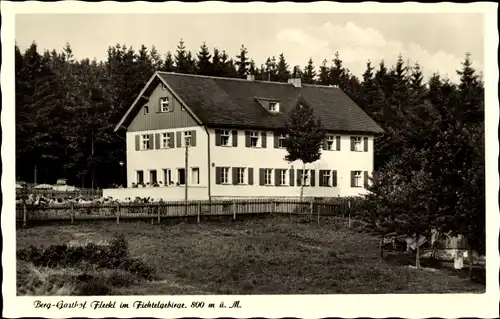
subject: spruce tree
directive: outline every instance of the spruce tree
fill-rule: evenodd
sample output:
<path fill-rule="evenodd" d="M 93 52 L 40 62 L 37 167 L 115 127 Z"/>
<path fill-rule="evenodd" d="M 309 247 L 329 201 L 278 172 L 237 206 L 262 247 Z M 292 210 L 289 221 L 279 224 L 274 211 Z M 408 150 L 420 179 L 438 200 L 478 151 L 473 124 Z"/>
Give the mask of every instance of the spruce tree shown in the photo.
<path fill-rule="evenodd" d="M 283 53 L 279 54 L 279 59 L 277 65 L 277 81 L 282 82 L 287 82 L 289 77 L 290 77 L 290 72 L 288 69 L 289 67 L 287 63 Z"/>
<path fill-rule="evenodd" d="M 211 60 L 210 62 L 211 56 L 208 47 L 207 47 L 205 42 L 203 42 L 197 55 L 197 69 L 196 73 L 198 74 L 205 75 L 212 75 L 212 65 Z"/>
<path fill-rule="evenodd" d="M 241 49 L 240 47 L 240 52 L 236 57 L 237 59 L 235 63 L 237 67 L 237 69 L 238 77 L 243 78 L 245 78 L 248 72 L 248 70 L 250 63 L 248 56 L 248 51 L 246 47 L 242 44 Z"/>
<path fill-rule="evenodd" d="M 314 80 L 316 76 L 315 68 L 313 62 L 312 58 L 310 58 L 307 65 L 304 69 L 303 78 L 303 82 L 307 84 L 314 84 L 315 82 Z"/>

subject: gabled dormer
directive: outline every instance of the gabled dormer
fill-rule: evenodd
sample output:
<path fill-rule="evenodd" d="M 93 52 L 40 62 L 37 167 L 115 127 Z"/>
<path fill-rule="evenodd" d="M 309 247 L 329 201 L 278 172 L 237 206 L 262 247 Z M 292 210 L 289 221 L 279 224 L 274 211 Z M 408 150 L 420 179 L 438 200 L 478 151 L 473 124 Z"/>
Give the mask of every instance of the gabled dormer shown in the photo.
<path fill-rule="evenodd" d="M 255 97 L 256 101 L 270 113 L 276 114 L 281 112 L 280 103 L 281 101 L 277 99 L 268 98 L 260 97 Z"/>

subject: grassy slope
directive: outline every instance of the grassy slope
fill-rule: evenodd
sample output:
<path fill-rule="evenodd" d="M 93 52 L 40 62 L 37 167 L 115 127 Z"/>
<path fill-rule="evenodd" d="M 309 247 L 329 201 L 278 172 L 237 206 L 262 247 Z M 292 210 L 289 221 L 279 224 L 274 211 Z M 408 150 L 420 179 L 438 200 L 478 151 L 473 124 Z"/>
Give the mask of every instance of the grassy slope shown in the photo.
<path fill-rule="evenodd" d="M 235 222 L 167 225 L 152 225 L 145 223 L 122 223 L 118 225 L 107 222 L 98 224 L 79 224 L 72 226 L 42 226 L 17 230 L 17 247 L 21 248 L 30 245 L 45 245 L 65 243 L 75 239 L 91 238 L 95 240 L 108 239 L 114 234 L 125 233 L 131 255 L 155 266 L 160 280 L 120 289 L 117 293 L 138 295 L 151 294 L 296 294 L 377 293 L 436 293 L 459 292 L 484 292 L 484 286 L 470 283 L 466 280 L 442 271 L 432 272 L 425 270 L 416 270 L 378 260 L 378 239 L 366 234 L 356 233 L 323 221 L 320 227 L 314 224 L 299 224 L 284 218 L 270 218 Z"/>

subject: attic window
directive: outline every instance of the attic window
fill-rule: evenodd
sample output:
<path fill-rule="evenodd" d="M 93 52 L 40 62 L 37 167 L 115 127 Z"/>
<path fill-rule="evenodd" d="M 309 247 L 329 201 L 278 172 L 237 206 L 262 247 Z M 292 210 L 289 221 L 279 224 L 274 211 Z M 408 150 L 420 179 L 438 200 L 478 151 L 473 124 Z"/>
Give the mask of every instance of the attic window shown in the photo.
<path fill-rule="evenodd" d="M 270 102 L 269 105 L 269 111 L 272 112 L 279 112 L 279 103 L 277 102 Z"/>
<path fill-rule="evenodd" d="M 160 108 L 161 112 L 168 112 L 170 111 L 169 104 L 169 98 L 167 97 L 162 97 L 160 100 Z"/>
<path fill-rule="evenodd" d="M 149 108 L 146 104 L 146 106 L 144 106 L 144 114 L 148 114 L 149 112 Z"/>
<path fill-rule="evenodd" d="M 168 90 L 167 89 L 166 85 L 162 83 L 161 87 L 162 85 L 162 90 L 164 91 Z"/>

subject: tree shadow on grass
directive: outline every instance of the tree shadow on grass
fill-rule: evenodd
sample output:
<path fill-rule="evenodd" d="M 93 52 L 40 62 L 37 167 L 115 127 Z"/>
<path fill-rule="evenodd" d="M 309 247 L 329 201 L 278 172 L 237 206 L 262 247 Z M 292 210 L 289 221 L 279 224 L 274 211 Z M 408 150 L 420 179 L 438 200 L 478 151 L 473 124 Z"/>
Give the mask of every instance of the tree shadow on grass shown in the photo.
<path fill-rule="evenodd" d="M 420 263 L 421 267 L 436 269 L 444 272 L 450 275 L 458 277 L 458 278 L 467 279 L 469 275 L 469 271 L 468 264 L 464 264 L 463 269 L 454 269 L 454 261 L 442 261 L 427 257 L 420 257 Z M 395 253 L 391 252 L 386 255 L 384 259 L 388 262 L 393 264 L 405 266 L 415 266 L 415 253 Z M 475 283 L 486 284 L 486 276 L 485 267 L 478 265 L 473 265 L 471 273 L 471 281 Z"/>

